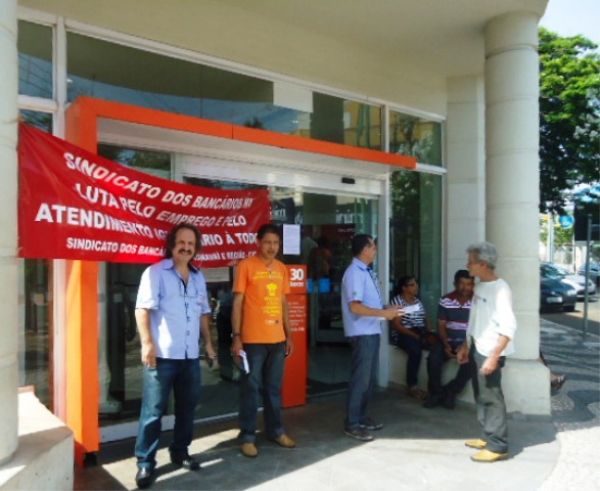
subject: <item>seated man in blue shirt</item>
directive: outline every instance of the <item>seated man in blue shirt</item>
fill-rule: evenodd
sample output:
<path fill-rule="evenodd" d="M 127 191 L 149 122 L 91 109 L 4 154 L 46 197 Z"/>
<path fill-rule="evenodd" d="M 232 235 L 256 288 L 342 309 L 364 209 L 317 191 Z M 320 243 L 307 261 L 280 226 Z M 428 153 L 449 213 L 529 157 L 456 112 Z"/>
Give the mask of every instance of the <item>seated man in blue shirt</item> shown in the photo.
<path fill-rule="evenodd" d="M 347 415 L 345 423 L 345 434 L 361 441 L 371 441 L 374 437 L 368 432 L 382 429 L 383 425 L 372 420 L 366 413 L 367 405 L 375 385 L 378 370 L 379 350 L 382 320 L 391 320 L 402 315 L 403 311 L 397 307 L 383 307 L 379 283 L 371 268 L 377 252 L 377 247 L 371 235 L 357 234 L 352 241 L 353 261 L 345 271 L 342 281 L 341 303 L 345 336 L 349 338 L 352 349 L 351 373 L 349 383 L 347 401 Z"/>
<path fill-rule="evenodd" d="M 161 419 L 166 410 L 170 392 L 174 391 L 175 407 L 175 422 L 172 443 L 169 448 L 172 464 L 191 470 L 199 470 L 199 463 L 188 454 L 188 447 L 192 440 L 194 413 L 200 389 L 199 342 L 200 330 L 204 339 L 207 356 L 212 359 L 216 358 L 209 334 L 210 311 L 204 275 L 192 265 L 193 258 L 200 251 L 201 237 L 197 228 L 188 224 L 180 224 L 172 229 L 167 237 L 166 258 L 146 269 L 142 275 L 136 305 L 136 319 L 141 341 L 141 360 L 144 366 L 142 406 L 135 449 L 138 469 L 135 482 L 139 488 L 146 488 L 151 485 L 156 462 L 155 458 L 161 430 Z"/>

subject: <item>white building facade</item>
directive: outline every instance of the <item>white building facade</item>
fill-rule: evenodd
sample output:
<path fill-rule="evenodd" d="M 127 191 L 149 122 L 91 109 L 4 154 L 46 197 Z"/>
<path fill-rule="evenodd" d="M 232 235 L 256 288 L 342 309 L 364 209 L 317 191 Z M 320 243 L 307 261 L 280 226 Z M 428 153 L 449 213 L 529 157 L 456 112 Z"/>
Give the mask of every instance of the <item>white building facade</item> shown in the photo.
<path fill-rule="evenodd" d="M 415 157 L 419 164 L 411 170 L 359 158 L 325 155 L 309 145 L 304 151 L 240 141 L 223 143 L 205 136 L 100 117 L 97 131 L 98 153 L 162 177 L 208 187 L 263 187 L 270 190 L 274 221 L 299 224 L 315 244 L 331 252 L 327 274 L 316 274 L 308 313 L 313 387 L 338 391 L 344 386 L 344 355 L 339 331 L 336 290 L 347 256 L 343 243 L 355 231 L 379 236 L 378 273 L 387 297 L 401 274 L 416 274 L 430 319 L 434 320 L 437 298 L 450 289 L 454 272 L 465 267 L 467 245 L 485 239 L 497 244 L 500 258 L 497 272 L 511 284 L 519 327 L 515 343 L 517 351 L 506 365 L 504 387 L 509 410 L 531 415 L 550 415 L 549 373 L 539 361 L 538 203 L 539 199 L 537 24 L 547 0 L 460 1 L 431 4 L 403 1 L 393 3 L 362 0 L 353 2 L 259 1 L 144 2 L 143 16 L 136 1 L 5 0 L 0 16 L 0 56 L 6 71 L 0 83 L 0 149 L 5 163 L 2 172 L 2 259 L 1 309 L 5 342 L 0 352 L 0 436 L 0 460 L 9 464 L 17 448 L 17 386 L 33 384 L 40 400 L 57 416 L 68 423 L 75 418 L 76 459 L 82 463 L 102 442 L 133 435 L 140 395 L 134 367 L 138 347 L 131 315 L 140 268 L 108 264 L 85 265 L 69 260 L 17 260 L 17 118 L 64 138 L 68 136 L 68 112 L 83 97 L 260 129 L 292 138 Z M 92 275 L 97 300 L 94 312 L 98 362 L 99 400 L 96 429 L 85 427 L 86 417 L 72 416 L 76 405 L 68 376 L 76 366 L 74 344 L 81 343 L 70 294 L 77 290 L 79 308 L 90 298 L 77 287 Z M 220 370 L 205 377 L 209 401 L 197 418 L 207 419 L 235 413 L 235 405 L 220 404 L 233 389 L 227 386 L 235 378 L 224 359 Z M 403 382 L 394 346 L 382 342 L 380 386 Z M 207 272 L 222 310 L 215 314 L 215 328 L 226 324 L 228 271 Z M 100 432 L 96 443 L 89 444 L 89 432 Z M 309 249 L 305 258 L 294 258 L 311 266 Z"/>

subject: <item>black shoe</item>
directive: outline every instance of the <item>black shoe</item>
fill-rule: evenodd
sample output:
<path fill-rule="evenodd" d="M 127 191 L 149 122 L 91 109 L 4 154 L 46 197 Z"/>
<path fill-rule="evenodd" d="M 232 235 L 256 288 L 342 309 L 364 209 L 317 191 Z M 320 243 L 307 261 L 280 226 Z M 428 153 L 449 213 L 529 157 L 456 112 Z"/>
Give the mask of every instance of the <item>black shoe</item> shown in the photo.
<path fill-rule="evenodd" d="M 370 431 L 378 431 L 382 429 L 384 425 L 381 423 L 375 422 L 372 418 L 368 417 L 359 425 L 361 429 L 362 429 Z"/>
<path fill-rule="evenodd" d="M 351 437 L 364 442 L 372 441 L 374 438 L 366 429 L 359 426 L 351 429 L 347 428 L 344 429 L 345 434 Z"/>
<path fill-rule="evenodd" d="M 152 484 L 153 474 L 153 470 L 149 468 L 143 467 L 139 468 L 135 478 L 136 484 L 139 489 L 143 489 L 147 488 Z"/>
<path fill-rule="evenodd" d="M 442 404 L 444 408 L 452 410 L 455 409 L 456 403 L 455 399 L 456 397 L 454 393 L 449 391 L 447 391 L 444 396 L 442 400 Z"/>
<path fill-rule="evenodd" d="M 434 395 L 430 394 L 427 398 L 423 404 L 424 409 L 425 408 L 433 408 L 437 407 L 440 403 L 440 398 L 438 395 Z"/>
<path fill-rule="evenodd" d="M 189 455 L 183 455 L 179 456 L 171 455 L 171 461 L 175 466 L 183 468 L 192 471 L 196 471 L 200 470 L 200 466 L 199 462 Z"/>

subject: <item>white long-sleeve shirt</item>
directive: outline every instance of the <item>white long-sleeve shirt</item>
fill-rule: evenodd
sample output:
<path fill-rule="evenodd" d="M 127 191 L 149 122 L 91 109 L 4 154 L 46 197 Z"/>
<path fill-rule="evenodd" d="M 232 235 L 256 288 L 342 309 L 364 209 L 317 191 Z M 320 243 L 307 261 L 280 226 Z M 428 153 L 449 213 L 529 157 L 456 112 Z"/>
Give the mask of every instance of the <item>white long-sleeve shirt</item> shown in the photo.
<path fill-rule="evenodd" d="M 485 357 L 489 356 L 497 346 L 500 334 L 508 337 L 510 341 L 500 356 L 507 356 L 515 352 L 513 341 L 517 325 L 512 306 L 512 294 L 509 286 L 502 278 L 493 281 L 477 283 L 475 287 L 467 333 L 467 339 L 473 338 L 478 352 Z"/>

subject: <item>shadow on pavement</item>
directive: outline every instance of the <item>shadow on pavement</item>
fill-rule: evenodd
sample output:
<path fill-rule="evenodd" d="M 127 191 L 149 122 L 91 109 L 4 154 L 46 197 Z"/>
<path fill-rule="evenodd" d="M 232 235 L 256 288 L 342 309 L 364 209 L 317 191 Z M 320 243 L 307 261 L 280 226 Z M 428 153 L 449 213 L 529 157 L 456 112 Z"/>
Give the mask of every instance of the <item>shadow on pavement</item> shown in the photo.
<path fill-rule="evenodd" d="M 201 472 L 192 473 L 177 469 L 168 462 L 168 454 L 165 448 L 170 440 L 170 433 L 165 433 L 158 457 L 157 478 L 151 489 L 184 489 L 230 490 L 245 489 L 270 483 L 274 486 L 282 476 L 291 476 L 301 489 L 311 486 L 312 476 L 334 475 L 336 470 L 343 470 L 343 476 L 350 476 L 344 487 L 351 489 L 361 486 L 371 478 L 364 465 L 374 468 L 379 480 L 398 481 L 398 469 L 417 466 L 452 475 L 466 466 L 475 466 L 480 472 L 481 464 L 470 463 L 469 456 L 474 452 L 464 447 L 463 440 L 480 436 L 474 406 L 460 403 L 453 412 L 440 407 L 429 411 L 395 388 L 377 393 L 371 406 L 373 415 L 385 425 L 384 429 L 376 433 L 376 440 L 367 444 L 356 441 L 343 434 L 344 394 L 320 399 L 306 406 L 285 411 L 286 427 L 299 444 L 295 450 L 283 449 L 259 436 L 257 442 L 260 453 L 257 459 L 244 458 L 238 451 L 236 422 L 232 421 L 198 427 L 196 438 L 191 451 L 202 463 Z M 100 466 L 77 471 L 75 489 L 134 489 L 135 461 L 133 457 L 133 439 L 103 446 L 98 459 Z M 510 419 L 511 458 L 528 450 L 555 441 L 554 426 L 549 422 L 524 421 Z M 506 461 L 522 467 L 529 458 Z M 338 488 L 338 482 L 322 483 L 324 487 Z M 457 474 L 455 478 L 461 482 L 464 478 Z M 440 475 L 440 486 L 445 478 Z M 438 476 L 427 478 L 435 480 Z"/>

